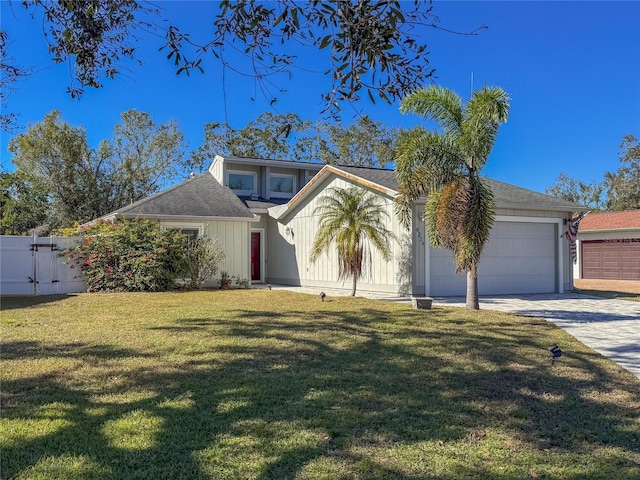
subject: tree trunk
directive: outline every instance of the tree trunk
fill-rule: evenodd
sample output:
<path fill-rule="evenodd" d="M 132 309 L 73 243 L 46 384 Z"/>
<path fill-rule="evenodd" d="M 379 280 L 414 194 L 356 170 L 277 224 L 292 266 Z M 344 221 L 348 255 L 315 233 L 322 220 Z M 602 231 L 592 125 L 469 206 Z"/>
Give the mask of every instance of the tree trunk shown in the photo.
<path fill-rule="evenodd" d="M 474 265 L 467 273 L 467 282 L 466 305 L 467 309 L 479 310 L 478 282 L 477 275 L 477 265 Z"/>
<path fill-rule="evenodd" d="M 356 292 L 357 277 L 354 274 L 353 279 L 352 291 L 351 296 L 355 296 Z"/>

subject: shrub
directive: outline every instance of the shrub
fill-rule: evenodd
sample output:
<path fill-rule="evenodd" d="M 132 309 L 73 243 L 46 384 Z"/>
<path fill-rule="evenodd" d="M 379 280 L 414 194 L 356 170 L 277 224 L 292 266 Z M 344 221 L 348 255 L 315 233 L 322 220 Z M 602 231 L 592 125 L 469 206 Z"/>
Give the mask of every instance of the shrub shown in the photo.
<path fill-rule="evenodd" d="M 187 267 L 187 273 L 190 278 L 190 286 L 194 288 L 200 288 L 206 279 L 210 279 L 217 273 L 220 262 L 225 258 L 225 254 L 216 239 L 208 237 L 202 237 L 195 240 L 187 242 L 187 246 L 185 252 L 185 259 Z"/>
<path fill-rule="evenodd" d="M 222 290 L 226 289 L 230 287 L 232 282 L 232 279 L 226 271 L 222 271 L 221 274 L 219 281 L 219 288 Z"/>
<path fill-rule="evenodd" d="M 65 250 L 62 254 L 68 257 L 70 261 L 79 267 L 87 282 L 87 290 L 91 292 L 128 291 L 162 291 L 174 288 L 176 279 L 186 270 L 184 255 L 187 240 L 183 233 L 176 230 L 162 229 L 159 223 L 137 219 L 125 219 L 112 222 L 100 221 L 91 226 L 80 229 L 74 233 L 83 237 L 76 247 Z"/>
<path fill-rule="evenodd" d="M 237 278 L 236 280 L 236 284 L 238 288 L 243 289 L 247 289 L 250 287 L 250 283 L 248 279 L 244 278 Z"/>

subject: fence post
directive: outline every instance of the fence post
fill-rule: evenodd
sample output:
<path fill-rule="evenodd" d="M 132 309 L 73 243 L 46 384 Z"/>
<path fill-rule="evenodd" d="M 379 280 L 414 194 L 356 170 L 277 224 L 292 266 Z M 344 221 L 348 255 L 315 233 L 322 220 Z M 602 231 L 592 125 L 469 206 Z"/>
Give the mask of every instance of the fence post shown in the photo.
<path fill-rule="evenodd" d="M 32 250 L 32 262 L 33 266 L 32 270 L 33 276 L 32 275 L 33 287 L 33 295 L 36 296 L 37 294 L 37 286 L 38 282 L 37 273 L 37 248 L 38 238 L 37 234 L 33 234 L 32 241 L 31 252 Z"/>

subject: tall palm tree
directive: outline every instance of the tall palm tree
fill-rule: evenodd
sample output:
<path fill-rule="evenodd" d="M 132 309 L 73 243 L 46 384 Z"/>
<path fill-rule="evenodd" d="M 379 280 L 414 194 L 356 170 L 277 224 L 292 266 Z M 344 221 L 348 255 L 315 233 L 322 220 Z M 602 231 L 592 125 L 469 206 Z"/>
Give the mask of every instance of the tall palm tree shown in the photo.
<path fill-rule="evenodd" d="M 338 279 L 351 277 L 353 281 L 351 295 L 355 297 L 357 281 L 363 274 L 367 265 L 370 261 L 371 255 L 369 244 L 379 251 L 385 261 L 391 261 L 392 253 L 389 243 L 394 234 L 386 228 L 384 222 L 389 216 L 382 205 L 378 201 L 377 197 L 363 189 L 356 187 L 345 189 L 333 187 L 324 195 L 320 197 L 318 205 L 314 210 L 314 215 L 319 214 L 319 229 L 316 235 L 310 254 L 310 260 L 313 264 L 324 252 L 328 253 L 334 242 L 337 249 L 339 266 Z"/>
<path fill-rule="evenodd" d="M 499 87 L 485 87 L 473 92 L 466 105 L 456 93 L 447 88 L 432 86 L 409 95 L 401 101 L 401 112 L 418 114 L 428 120 L 435 121 L 440 127 L 439 131 L 428 131 L 421 127 L 402 134 L 398 140 L 396 163 L 400 194 L 397 200 L 397 210 L 406 226 L 410 224 L 411 204 L 417 199 L 426 195 L 425 222 L 431 244 L 435 247 L 444 247 L 452 250 L 457 272 L 467 272 L 467 292 L 466 307 L 472 309 L 479 309 L 477 274 L 480 257 L 493 225 L 495 208 L 492 192 L 480 176 L 481 169 L 485 166 L 496 139 L 499 126 L 507 121 L 509 109 L 509 95 Z"/>

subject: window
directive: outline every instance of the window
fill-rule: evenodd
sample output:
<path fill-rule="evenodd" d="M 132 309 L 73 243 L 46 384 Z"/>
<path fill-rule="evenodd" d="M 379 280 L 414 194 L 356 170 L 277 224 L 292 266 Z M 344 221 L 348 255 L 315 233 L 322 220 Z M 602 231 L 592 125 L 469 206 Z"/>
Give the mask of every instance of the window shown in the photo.
<path fill-rule="evenodd" d="M 296 187 L 296 180 L 294 175 L 273 175 L 273 173 L 270 177 L 270 197 L 284 197 L 288 198 L 292 197 L 295 193 Z"/>
<path fill-rule="evenodd" d="M 189 241 L 196 241 L 199 235 L 199 229 L 195 228 L 182 228 L 180 229 L 179 229 L 182 233 L 186 235 Z"/>
<path fill-rule="evenodd" d="M 228 176 L 228 184 L 229 188 L 239 195 L 249 195 L 257 193 L 256 187 L 257 181 L 257 177 L 256 173 L 250 172 L 233 172 L 229 171 Z"/>
<path fill-rule="evenodd" d="M 187 236 L 187 238 L 191 241 L 195 240 L 200 237 L 204 235 L 204 225 L 197 223 L 165 223 L 163 228 L 178 230 Z"/>

